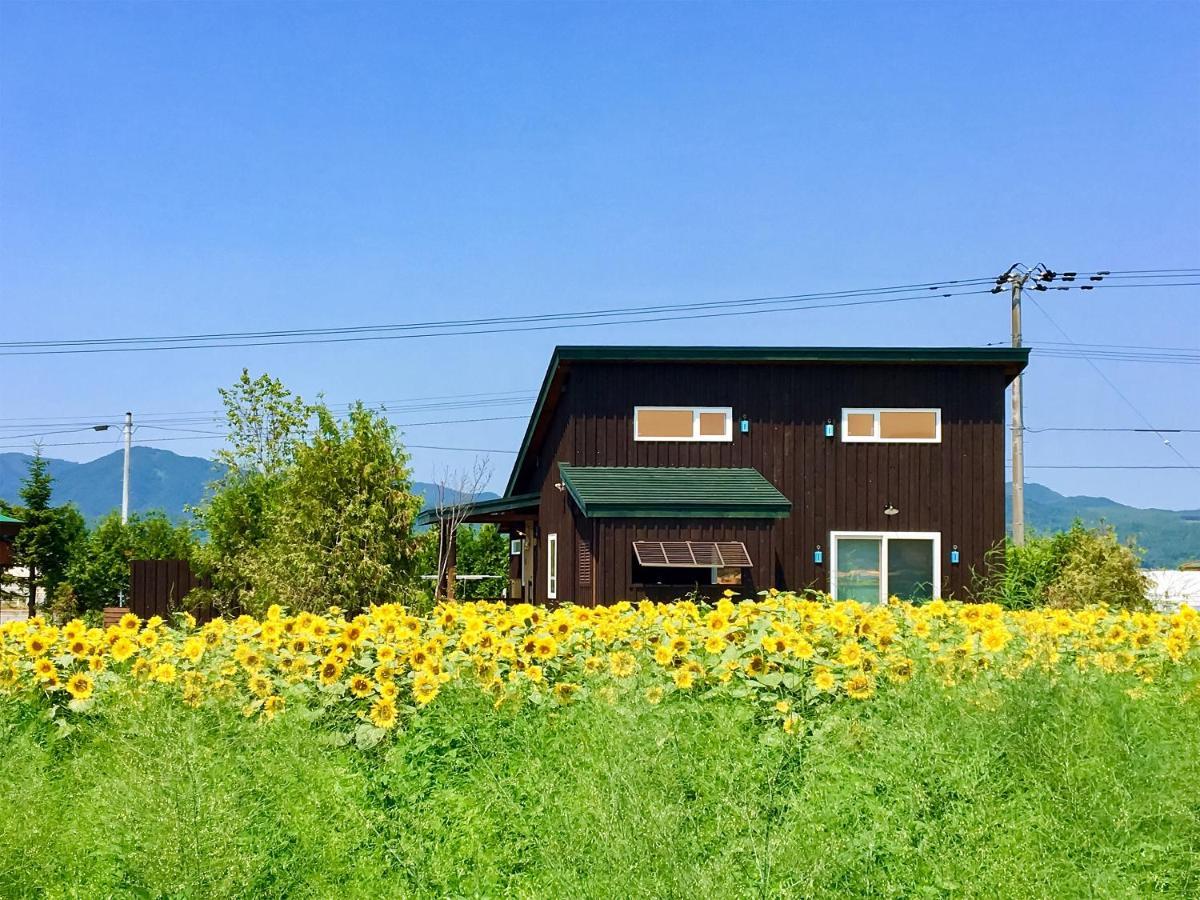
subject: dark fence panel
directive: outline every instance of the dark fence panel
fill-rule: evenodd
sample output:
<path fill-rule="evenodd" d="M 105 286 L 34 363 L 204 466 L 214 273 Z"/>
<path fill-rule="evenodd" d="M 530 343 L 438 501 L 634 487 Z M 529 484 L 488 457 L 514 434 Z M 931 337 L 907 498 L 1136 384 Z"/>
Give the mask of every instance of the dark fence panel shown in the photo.
<path fill-rule="evenodd" d="M 144 619 L 156 615 L 168 619 L 174 613 L 188 608 L 199 622 L 205 622 L 217 616 L 209 604 L 192 610 L 182 601 L 193 589 L 210 587 L 209 579 L 194 575 L 187 560 L 132 560 L 131 564 L 131 585 L 129 609 Z"/>

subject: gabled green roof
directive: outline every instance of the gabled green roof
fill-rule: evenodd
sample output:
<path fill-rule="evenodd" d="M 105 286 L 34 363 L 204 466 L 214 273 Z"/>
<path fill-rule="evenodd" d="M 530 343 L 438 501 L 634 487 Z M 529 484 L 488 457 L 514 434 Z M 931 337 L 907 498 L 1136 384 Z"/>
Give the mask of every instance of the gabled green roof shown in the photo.
<path fill-rule="evenodd" d="M 0 523 L 4 523 L 23 524 L 23 521 L 12 517 L 2 513 L 0 513 Z"/>
<path fill-rule="evenodd" d="M 790 514 L 792 503 L 754 468 L 579 467 L 561 463 L 558 468 L 563 486 L 586 517 L 693 518 L 783 518 Z"/>
<path fill-rule="evenodd" d="M 798 347 L 776 346 L 589 346 L 556 346 L 549 363 L 506 488 L 506 495 L 513 491 L 529 454 L 539 422 L 551 397 L 551 388 L 560 371 L 572 362 L 632 362 L 777 363 L 880 364 L 907 365 L 988 365 L 1004 367 L 1008 381 L 1019 374 L 1028 364 L 1030 349 L 1005 347 Z"/>

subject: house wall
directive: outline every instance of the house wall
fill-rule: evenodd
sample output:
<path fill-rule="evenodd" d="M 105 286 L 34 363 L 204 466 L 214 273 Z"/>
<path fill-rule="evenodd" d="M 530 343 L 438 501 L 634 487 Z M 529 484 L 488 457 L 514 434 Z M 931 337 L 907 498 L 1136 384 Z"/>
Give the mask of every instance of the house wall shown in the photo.
<path fill-rule="evenodd" d="M 942 595 L 962 594 L 971 581 L 971 569 L 983 570 L 986 552 L 1004 538 L 1005 377 L 1002 367 L 986 365 L 907 365 L 588 362 L 572 363 L 535 464 L 518 478 L 513 492 L 541 490 L 535 598 L 546 602 L 546 534 L 559 534 L 559 601 L 591 602 L 592 592 L 576 588 L 577 533 L 595 527 L 595 598 L 602 603 L 644 596 L 631 582 L 633 540 L 744 540 L 751 553 L 755 588 L 829 588 L 830 531 L 940 532 L 942 536 Z M 584 520 L 571 508 L 566 492 L 556 489 L 558 460 L 581 466 L 743 466 L 756 468 L 793 502 L 792 516 L 781 520 Z M 839 434 L 842 407 L 939 407 L 942 412 L 942 441 L 936 444 L 843 443 Z M 634 442 L 634 405 L 732 406 L 735 420 L 733 440 L 728 443 Z M 824 424 L 831 418 L 839 428 L 833 439 L 824 437 Z M 823 565 L 812 562 L 817 544 L 826 551 Z M 949 564 L 951 546 L 959 546 L 960 564 Z M 745 415 L 750 431 L 742 435 L 735 424 Z M 882 514 L 888 503 L 900 510 L 894 517 Z"/>

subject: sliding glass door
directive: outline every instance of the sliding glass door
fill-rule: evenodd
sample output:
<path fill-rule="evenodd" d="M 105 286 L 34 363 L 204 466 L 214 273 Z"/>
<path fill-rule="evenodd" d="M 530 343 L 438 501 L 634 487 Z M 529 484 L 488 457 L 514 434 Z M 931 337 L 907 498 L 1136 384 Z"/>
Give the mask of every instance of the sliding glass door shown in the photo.
<path fill-rule="evenodd" d="M 833 555 L 831 562 L 831 594 L 838 600 L 853 600 L 863 603 L 879 603 L 891 596 L 917 601 L 932 599 L 940 594 L 940 533 L 873 533 L 835 532 L 830 536 Z"/>

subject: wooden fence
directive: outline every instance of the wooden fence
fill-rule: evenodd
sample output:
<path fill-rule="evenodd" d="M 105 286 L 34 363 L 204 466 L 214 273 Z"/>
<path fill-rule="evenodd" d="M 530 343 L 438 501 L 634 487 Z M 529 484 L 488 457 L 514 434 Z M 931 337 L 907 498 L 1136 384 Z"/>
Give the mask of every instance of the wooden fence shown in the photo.
<path fill-rule="evenodd" d="M 186 560 L 132 560 L 131 564 L 131 588 L 129 600 L 129 609 L 143 619 L 157 614 L 167 620 L 172 614 L 189 607 L 181 601 L 194 589 L 210 587 L 209 579 L 195 576 Z M 214 611 L 207 605 L 197 609 L 189 609 L 200 623 L 216 617 Z"/>

